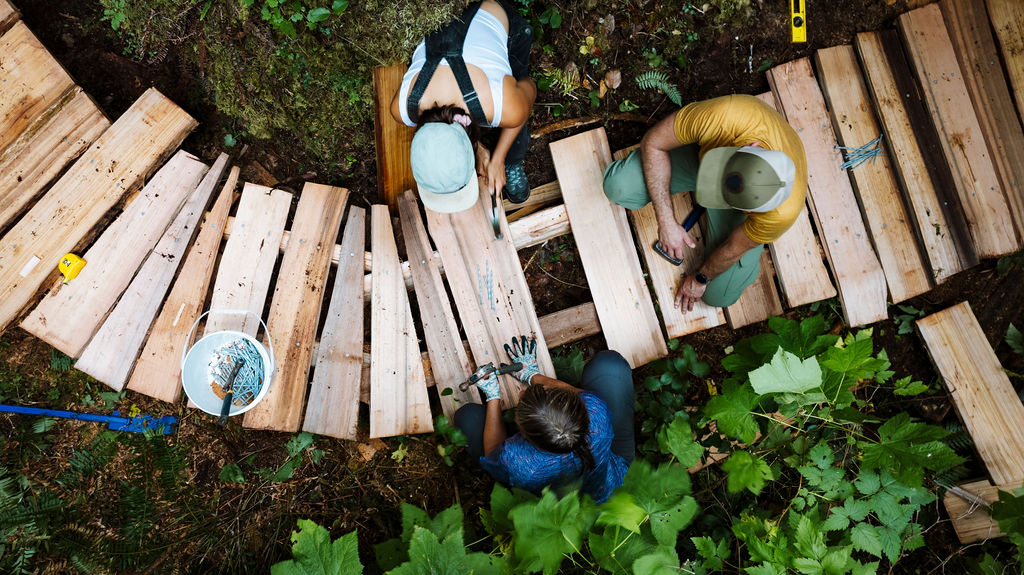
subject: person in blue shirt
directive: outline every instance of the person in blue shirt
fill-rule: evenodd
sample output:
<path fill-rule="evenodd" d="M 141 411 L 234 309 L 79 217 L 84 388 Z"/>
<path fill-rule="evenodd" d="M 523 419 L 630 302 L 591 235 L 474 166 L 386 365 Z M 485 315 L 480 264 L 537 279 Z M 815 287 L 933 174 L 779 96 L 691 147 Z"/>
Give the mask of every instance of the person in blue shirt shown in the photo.
<path fill-rule="evenodd" d="M 541 374 L 536 359 L 536 339 L 513 338 L 511 346 L 504 346 L 511 360 L 524 366 L 513 376 L 529 386 L 520 398 L 515 414 L 515 430 L 511 437 L 502 419 L 500 391 L 496 373 L 476 383 L 486 399 L 486 405 L 468 404 L 456 411 L 454 424 L 467 435 L 469 452 L 495 480 L 507 486 L 521 488 L 539 495 L 545 485 L 556 489 L 577 485 L 598 503 L 604 502 L 622 482 L 635 451 L 633 407 L 634 403 L 632 374 L 628 362 L 616 351 L 602 351 L 584 367 L 579 388 Z"/>

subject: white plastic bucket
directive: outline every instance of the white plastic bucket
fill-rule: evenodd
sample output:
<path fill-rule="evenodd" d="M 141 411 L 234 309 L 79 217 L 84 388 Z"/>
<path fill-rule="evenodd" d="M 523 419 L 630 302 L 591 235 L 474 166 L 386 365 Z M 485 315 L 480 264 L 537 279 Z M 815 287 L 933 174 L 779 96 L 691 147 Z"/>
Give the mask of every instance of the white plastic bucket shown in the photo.
<path fill-rule="evenodd" d="M 262 386 L 252 401 L 245 405 L 239 406 L 232 403 L 228 414 L 232 416 L 246 412 L 258 404 L 269 391 L 276 366 L 269 331 L 261 318 L 257 317 L 267 334 L 270 351 L 253 337 L 245 333 L 231 330 L 214 332 L 206 335 L 189 348 L 187 343 L 191 341 L 193 332 L 202 318 L 208 314 L 215 313 L 242 315 L 253 313 L 247 310 L 209 310 L 199 316 L 190 330 L 182 352 L 181 373 L 183 388 L 188 398 L 201 410 L 212 415 L 219 416 L 223 405 L 223 399 L 212 390 L 209 365 L 214 354 L 222 347 L 240 339 L 248 341 L 258 351 L 262 361 L 264 370 Z"/>

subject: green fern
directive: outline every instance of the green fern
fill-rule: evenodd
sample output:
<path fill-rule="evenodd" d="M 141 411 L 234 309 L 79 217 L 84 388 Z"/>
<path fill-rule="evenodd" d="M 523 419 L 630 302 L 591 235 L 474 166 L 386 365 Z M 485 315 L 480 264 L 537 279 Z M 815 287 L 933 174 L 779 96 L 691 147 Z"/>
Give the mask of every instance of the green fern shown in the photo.
<path fill-rule="evenodd" d="M 639 87 L 644 90 L 658 90 L 662 92 L 677 106 L 681 106 L 681 96 L 675 84 L 671 83 L 667 75 L 663 72 L 656 70 L 650 70 L 635 78 Z"/>
<path fill-rule="evenodd" d="M 58 372 L 65 372 L 70 371 L 73 363 L 73 359 L 56 349 L 51 349 L 51 369 Z"/>
<path fill-rule="evenodd" d="M 84 478 L 92 475 L 96 470 L 100 469 L 109 463 L 118 452 L 117 435 L 113 432 L 107 431 L 99 434 L 84 448 L 75 450 L 69 460 L 69 468 L 62 473 L 56 480 L 58 484 L 68 487 L 78 485 Z"/>
<path fill-rule="evenodd" d="M 960 422 L 956 421 L 945 423 L 944 427 L 950 433 L 943 440 L 948 446 L 959 452 L 970 451 L 974 446 L 974 442 L 969 433 Z"/>

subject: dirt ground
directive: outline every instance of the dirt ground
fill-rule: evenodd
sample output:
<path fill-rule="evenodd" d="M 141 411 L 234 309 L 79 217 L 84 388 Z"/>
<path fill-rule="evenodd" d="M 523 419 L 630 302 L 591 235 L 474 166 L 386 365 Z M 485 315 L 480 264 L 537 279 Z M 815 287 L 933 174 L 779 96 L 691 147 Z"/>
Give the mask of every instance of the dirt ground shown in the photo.
<path fill-rule="evenodd" d="M 478 528 L 475 509 L 488 502 L 491 483 L 463 453 L 450 468 L 437 453 L 438 438 L 429 436 L 348 442 L 319 438 L 314 446 L 324 452 L 318 464 L 307 451 L 289 481 L 277 483 L 256 479 L 254 470 L 279 468 L 287 459 L 284 434 L 245 431 L 237 424 L 223 430 L 209 417 L 130 393 L 116 407 L 137 406 L 143 413 L 174 414 L 182 418 L 176 442 L 189 447 L 188 480 L 199 488 L 211 532 L 232 530 L 233 535 L 214 548 L 196 541 L 175 549 L 175 553 L 194 554 L 202 571 L 265 572 L 265 566 L 286 556 L 295 517 L 313 518 L 336 534 L 358 528 L 364 565 L 373 565 L 372 545 L 401 532 L 397 508 L 403 500 L 435 513 L 458 501 Z M 221 116 L 206 98 L 202 80 L 183 54 L 171 51 L 157 62 L 139 62 L 124 56 L 120 39 L 99 17 L 103 12 L 97 1 L 30 0 L 17 3 L 29 27 L 111 119 L 117 117 L 144 91 L 153 85 L 201 121 L 182 147 L 210 161 L 223 147 L 224 135 L 230 132 L 232 119 Z M 904 2 L 845 0 L 812 3 L 809 17 L 810 43 L 790 45 L 784 4 L 753 0 L 754 17 L 742 28 L 700 28 L 700 45 L 687 53 L 687 64 L 672 75 L 685 102 L 731 93 L 759 93 L 769 90 L 763 74 L 756 71 L 765 62 L 779 63 L 805 56 L 820 48 L 851 42 L 856 32 L 891 28 Z M 649 125 L 674 109 L 664 96 L 624 82 L 616 97 L 634 102 L 638 109 L 626 114 L 610 104 L 593 107 L 576 101 L 555 118 L 551 94 L 542 93 L 530 124 L 535 136 L 525 164 L 533 186 L 556 179 L 546 144 L 603 124 L 613 150 L 635 144 Z M 1024 260 L 1000 276 L 995 261 L 987 261 L 908 303 L 926 314 L 968 300 L 993 346 L 1009 371 L 1024 372 L 1020 356 L 1012 354 L 1002 339 L 1009 324 L 1024 325 Z M 658 20 L 666 2 L 590 2 L 576 10 L 572 2 L 562 2 L 563 26 L 544 39 L 557 53 L 575 52 L 587 36 L 604 29 L 603 58 L 625 70 L 644 66 L 648 57 L 636 50 L 643 38 L 672 24 Z M 94 398 L 104 387 L 82 376 L 53 371 L 50 347 L 15 328 L 1 335 L 4 376 L 25 378 L 20 397 L 6 396 L 5 402 L 84 410 L 98 409 L 82 398 Z M 570 236 L 520 252 L 538 312 L 542 315 L 592 300 Z M 341 183 L 332 173 L 308 174 L 311 161 L 285 135 L 270 141 L 244 141 L 244 155 L 234 158 L 247 181 L 299 186 L 305 178 L 329 184 Z M 886 349 L 898 372 L 932 384 L 939 380 L 917 335 L 899 335 L 893 320 L 874 325 L 876 345 Z M 937 508 L 928 541 L 941 542 L 905 561 L 920 573 L 957 573 L 961 551 L 943 511 Z M 701 358 L 716 366 L 729 346 L 742 337 L 767 329 L 760 323 L 734 332 L 723 326 L 686 337 Z M 874 400 L 885 410 L 904 410 L 938 424 L 956 420 L 944 393 L 939 391 L 917 398 Z M 344 182 L 361 206 L 376 202 L 376 167 L 373 148 L 362 150 Z M 92 424 L 58 425 L 46 462 L 60 468 L 96 431 Z M 223 467 L 236 462 L 250 479 L 246 484 L 218 482 Z M 606 345 L 599 335 L 575 344 L 588 358 Z M 534 67 L 559 66 L 552 56 L 534 46 Z M 0 416 L 0 432 L 8 433 L 15 424 L 12 417 Z M 839 304 L 827 301 L 817 311 L 834 313 Z M 46 464 L 31 473 L 43 481 L 48 474 Z M 102 507 L 102 501 L 85 501 L 82 505 Z M 614 25 L 609 32 L 608 14 L 614 14 Z M 805 307 L 787 315 L 809 314 Z"/>

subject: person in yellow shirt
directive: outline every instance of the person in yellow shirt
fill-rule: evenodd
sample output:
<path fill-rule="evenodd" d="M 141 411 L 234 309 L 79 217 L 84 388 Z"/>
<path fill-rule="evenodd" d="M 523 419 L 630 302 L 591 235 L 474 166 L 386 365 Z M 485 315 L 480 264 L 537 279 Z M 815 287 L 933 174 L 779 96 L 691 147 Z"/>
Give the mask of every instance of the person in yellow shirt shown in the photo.
<path fill-rule="evenodd" d="M 776 110 L 750 95 L 731 95 L 689 104 L 655 125 L 645 134 L 640 147 L 624 159 L 611 163 L 604 173 L 604 192 L 611 201 L 633 211 L 653 202 L 658 223 L 661 248 L 671 257 L 682 258 L 682 245 L 696 246 L 674 214 L 670 194 L 694 191 L 696 203 L 708 209 L 704 261 L 694 273 L 681 275 L 674 304 L 687 313 L 699 299 L 716 308 L 732 305 L 757 278 L 762 246 L 777 239 L 792 225 L 804 207 L 807 185 L 807 168 L 803 145 L 797 133 Z"/>

